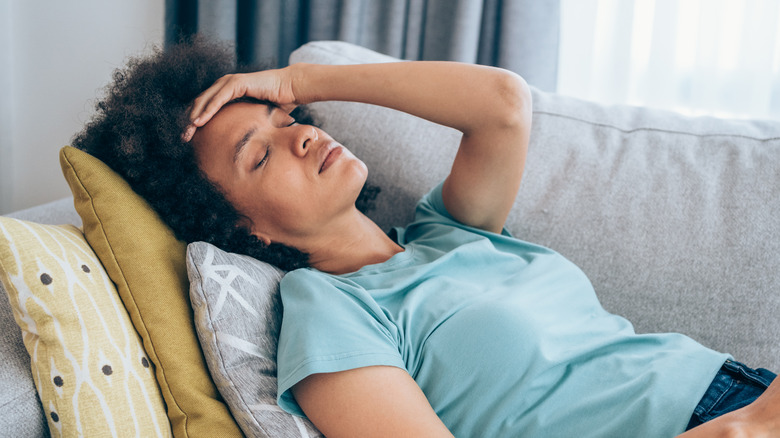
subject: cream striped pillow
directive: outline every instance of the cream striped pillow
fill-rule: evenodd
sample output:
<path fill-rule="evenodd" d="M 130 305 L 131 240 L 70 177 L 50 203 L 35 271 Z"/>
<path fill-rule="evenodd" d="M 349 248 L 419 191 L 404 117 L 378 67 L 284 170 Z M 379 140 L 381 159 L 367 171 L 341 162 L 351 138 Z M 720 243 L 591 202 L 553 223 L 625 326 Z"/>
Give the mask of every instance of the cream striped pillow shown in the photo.
<path fill-rule="evenodd" d="M 113 284 L 79 229 L 71 225 L 53 226 L 0 217 L 0 278 L 8 294 L 16 321 L 22 329 L 24 344 L 31 357 L 32 374 L 53 436 L 170 436 L 170 428 L 163 401 L 147 356 Z"/>

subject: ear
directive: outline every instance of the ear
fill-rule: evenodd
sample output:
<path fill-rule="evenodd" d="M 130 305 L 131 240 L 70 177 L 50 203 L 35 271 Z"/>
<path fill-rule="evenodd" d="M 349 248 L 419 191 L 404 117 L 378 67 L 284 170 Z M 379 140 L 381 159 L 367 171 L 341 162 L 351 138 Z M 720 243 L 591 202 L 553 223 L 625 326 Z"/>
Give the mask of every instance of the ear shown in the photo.
<path fill-rule="evenodd" d="M 270 246 L 271 242 L 270 238 L 269 238 L 258 233 L 253 233 L 258 239 L 262 241 L 265 246 Z"/>
<path fill-rule="evenodd" d="M 249 229 L 252 235 L 253 235 L 261 241 L 265 246 L 269 246 L 272 242 L 270 238 L 266 235 L 265 234 L 260 232 L 253 227 L 249 227 Z"/>
<path fill-rule="evenodd" d="M 271 243 L 271 239 L 265 234 L 258 231 L 250 219 L 246 217 L 242 217 L 239 221 L 240 226 L 244 227 L 246 229 L 253 235 L 261 241 L 265 246 L 269 246 Z"/>

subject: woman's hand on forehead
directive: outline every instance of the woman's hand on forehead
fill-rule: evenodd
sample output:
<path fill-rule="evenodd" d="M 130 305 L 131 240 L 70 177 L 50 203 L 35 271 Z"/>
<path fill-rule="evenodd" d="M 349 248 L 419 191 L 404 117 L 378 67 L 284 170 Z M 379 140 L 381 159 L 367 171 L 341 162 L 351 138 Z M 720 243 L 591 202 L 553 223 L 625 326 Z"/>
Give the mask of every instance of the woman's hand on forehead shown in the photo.
<path fill-rule="evenodd" d="M 281 69 L 267 70 L 258 72 L 241 74 L 231 74 L 224 76 L 203 92 L 193 101 L 189 115 L 191 122 L 182 135 L 182 140 L 189 143 L 198 128 L 203 126 L 225 105 L 234 100 L 243 97 L 250 97 L 262 101 L 267 101 L 276 105 L 281 109 L 289 113 L 298 105 L 293 89 L 293 77 L 292 70 L 288 67 Z"/>

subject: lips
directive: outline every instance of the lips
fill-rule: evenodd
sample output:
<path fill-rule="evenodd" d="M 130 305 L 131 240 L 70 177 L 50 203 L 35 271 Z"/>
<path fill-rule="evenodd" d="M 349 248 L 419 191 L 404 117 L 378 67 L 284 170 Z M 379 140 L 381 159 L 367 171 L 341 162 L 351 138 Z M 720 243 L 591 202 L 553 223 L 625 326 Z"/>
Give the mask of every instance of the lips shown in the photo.
<path fill-rule="evenodd" d="M 331 166 L 339 157 L 343 153 L 343 148 L 339 145 L 334 143 L 328 145 L 324 147 L 322 153 L 321 152 L 320 167 L 318 173 L 321 174 Z"/>

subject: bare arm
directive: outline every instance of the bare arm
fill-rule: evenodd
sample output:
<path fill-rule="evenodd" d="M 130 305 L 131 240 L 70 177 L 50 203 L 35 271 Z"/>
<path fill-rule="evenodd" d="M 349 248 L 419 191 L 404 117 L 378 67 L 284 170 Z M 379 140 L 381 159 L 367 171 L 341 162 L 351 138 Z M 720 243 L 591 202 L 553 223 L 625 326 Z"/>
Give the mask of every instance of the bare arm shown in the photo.
<path fill-rule="evenodd" d="M 289 111 L 296 105 L 328 100 L 364 102 L 400 110 L 461 131 L 463 137 L 451 171 L 444 184 L 443 196 L 446 208 L 459 222 L 497 232 L 503 227 L 519 187 L 530 133 L 531 113 L 530 91 L 524 80 L 515 74 L 496 68 L 445 62 L 401 62 L 395 63 L 336 66 L 296 64 L 284 69 L 223 77 L 196 99 L 190 114 L 194 129 L 205 124 L 224 104 L 243 95 L 270 101 Z M 451 436 L 414 380 L 404 370 L 388 367 L 369 367 L 345 372 L 313 375 L 296 385 L 292 393 L 308 417 L 328 436 Z"/>
<path fill-rule="evenodd" d="M 690 430 L 678 436 L 678 438 L 712 438 L 725 437 L 734 438 L 738 437 L 755 438 L 764 437 L 768 438 L 780 436 L 780 379 L 775 379 L 763 395 L 751 404 L 747 406 L 714 419 Z"/>
<path fill-rule="evenodd" d="M 227 102 L 241 96 L 250 96 L 274 102 L 285 108 L 317 101 L 336 100 L 370 103 L 400 110 L 461 131 L 463 137 L 450 174 L 445 182 L 443 195 L 446 208 L 457 219 L 466 224 L 496 232 L 501 230 L 518 191 L 525 160 L 531 125 L 531 100 L 529 88 L 523 79 L 508 71 L 496 68 L 449 62 L 399 62 L 393 63 L 335 66 L 327 65 L 295 64 L 285 69 L 227 76 L 208 89 L 194 102 L 191 114 L 194 127 L 202 126 Z"/>
<path fill-rule="evenodd" d="M 341 372 L 311 375 L 294 386 L 292 390 L 297 402 L 312 422 L 328 437 L 453 437 L 433 410 L 421 390 L 407 372 L 399 368 L 383 366 L 373 366 Z"/>

